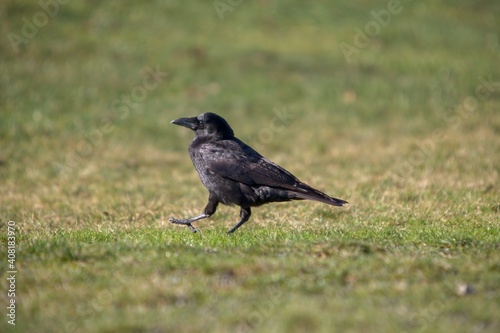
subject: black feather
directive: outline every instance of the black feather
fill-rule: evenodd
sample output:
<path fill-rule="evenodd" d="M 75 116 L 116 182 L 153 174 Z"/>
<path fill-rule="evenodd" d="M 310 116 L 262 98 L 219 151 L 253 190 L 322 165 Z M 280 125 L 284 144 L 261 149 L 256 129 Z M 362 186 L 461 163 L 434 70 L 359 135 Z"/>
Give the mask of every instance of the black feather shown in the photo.
<path fill-rule="evenodd" d="M 226 121 L 221 117 L 213 113 L 204 113 L 197 117 L 176 119 L 172 123 L 187 127 L 195 131 L 195 137 L 189 148 L 189 153 L 202 182 L 210 194 L 209 202 L 205 210 L 205 215 L 209 216 L 215 212 L 215 208 L 219 202 L 229 205 L 235 204 L 241 207 L 242 220 L 229 232 L 234 231 L 250 217 L 250 207 L 262 205 L 267 203 L 306 199 L 313 200 L 335 206 L 345 206 L 346 201 L 332 197 L 302 182 L 287 170 L 265 158 L 249 146 L 234 136 L 234 132 Z M 190 225 L 193 219 L 188 219 L 189 223 L 184 223 Z M 179 223 L 184 220 L 172 219 Z"/>

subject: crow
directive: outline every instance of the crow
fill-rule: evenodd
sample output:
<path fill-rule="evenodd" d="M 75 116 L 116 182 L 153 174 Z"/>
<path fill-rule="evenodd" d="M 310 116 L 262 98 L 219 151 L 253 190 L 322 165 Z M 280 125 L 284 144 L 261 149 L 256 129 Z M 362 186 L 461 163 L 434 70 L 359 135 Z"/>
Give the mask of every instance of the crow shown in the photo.
<path fill-rule="evenodd" d="M 193 222 L 212 216 L 216 211 L 219 203 L 227 205 L 236 205 L 240 207 L 240 221 L 227 232 L 231 234 L 247 221 L 251 214 L 251 207 L 259 206 L 268 203 L 308 199 L 328 204 L 334 206 L 344 206 L 348 202 L 330 196 L 302 182 L 288 171 L 267 159 L 249 146 L 234 136 L 234 132 L 225 119 L 214 113 L 207 112 L 195 117 L 174 119 L 171 123 L 177 125 L 187 127 L 195 132 L 194 138 L 189 147 L 189 154 L 203 184 L 208 189 L 209 195 L 208 202 L 202 215 L 186 219 L 168 218 L 173 224 L 187 225 L 193 233 L 199 230 L 191 226 Z"/>

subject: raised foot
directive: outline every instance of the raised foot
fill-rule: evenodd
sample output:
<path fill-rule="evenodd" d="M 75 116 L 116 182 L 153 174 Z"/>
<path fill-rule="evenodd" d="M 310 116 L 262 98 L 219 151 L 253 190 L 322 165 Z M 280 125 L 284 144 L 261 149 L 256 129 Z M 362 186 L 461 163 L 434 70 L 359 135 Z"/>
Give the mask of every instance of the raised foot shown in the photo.
<path fill-rule="evenodd" d="M 190 221 L 186 220 L 178 219 L 171 217 L 169 217 L 169 221 L 175 224 L 183 224 L 185 225 L 190 224 Z"/>
<path fill-rule="evenodd" d="M 193 233 L 200 233 L 202 232 L 198 229 L 192 226 L 191 222 L 190 220 L 186 220 L 178 219 L 171 217 L 169 217 L 169 221 L 174 224 L 186 225 Z"/>

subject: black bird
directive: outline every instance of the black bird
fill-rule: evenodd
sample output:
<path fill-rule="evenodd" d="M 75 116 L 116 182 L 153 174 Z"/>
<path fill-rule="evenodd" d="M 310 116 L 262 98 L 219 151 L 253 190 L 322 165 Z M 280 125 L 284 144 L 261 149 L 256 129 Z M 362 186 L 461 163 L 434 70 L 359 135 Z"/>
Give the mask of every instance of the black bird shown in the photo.
<path fill-rule="evenodd" d="M 307 199 L 321 202 L 334 206 L 342 206 L 348 203 L 343 200 L 331 197 L 320 191 L 302 182 L 285 169 L 267 159 L 237 138 L 226 120 L 216 114 L 207 112 L 196 117 L 186 118 L 181 118 L 171 121 L 171 123 L 189 128 L 195 132 L 195 136 L 189 147 L 189 154 L 202 182 L 209 192 L 209 198 L 203 214 L 187 219 L 168 218 L 172 223 L 186 225 L 194 232 L 198 231 L 190 224 L 195 221 L 209 217 L 215 213 L 219 203 L 240 206 L 240 221 L 227 233 L 232 233 L 247 221 L 251 214 L 251 207 L 258 206 L 268 203 Z"/>

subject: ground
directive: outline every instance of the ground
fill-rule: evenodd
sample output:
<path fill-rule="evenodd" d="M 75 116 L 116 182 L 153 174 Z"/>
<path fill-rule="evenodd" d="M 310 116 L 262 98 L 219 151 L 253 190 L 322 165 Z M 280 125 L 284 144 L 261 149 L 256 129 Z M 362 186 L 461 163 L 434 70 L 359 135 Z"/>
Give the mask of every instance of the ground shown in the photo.
<path fill-rule="evenodd" d="M 341 1 L 220 1 L 199 3 L 176 1 L 131 2 L 46 2 L 6 0 L 0 6 L 0 197 L 1 287 L 1 332 L 332 332 L 489 332 L 500 331 L 500 208 L 498 183 L 500 136 L 499 2 L 495 1 Z M 186 152 L 193 133 L 169 123 L 172 119 L 212 111 L 228 119 L 237 136 L 314 187 L 351 203 L 344 209 L 307 201 L 269 205 L 254 209 L 250 221 L 229 237 L 225 232 L 238 221 L 238 207 L 221 207 L 212 218 L 195 223 L 201 234 L 168 222 L 168 216 L 190 217 L 201 213 L 208 197 Z M 15 300 L 15 327 L 8 322 L 10 300 Z"/>

